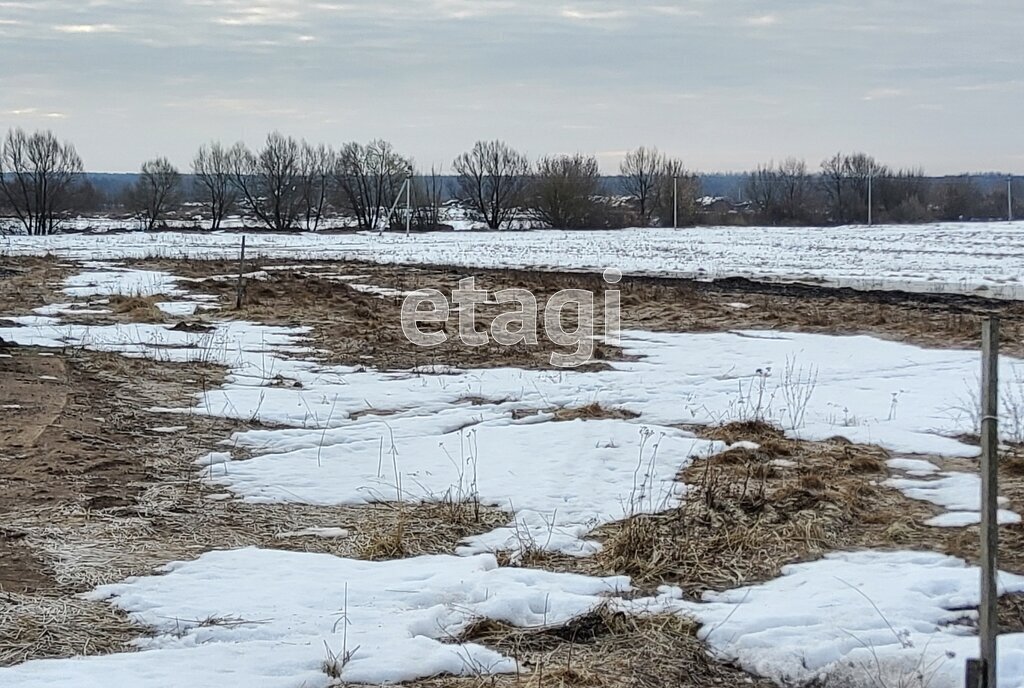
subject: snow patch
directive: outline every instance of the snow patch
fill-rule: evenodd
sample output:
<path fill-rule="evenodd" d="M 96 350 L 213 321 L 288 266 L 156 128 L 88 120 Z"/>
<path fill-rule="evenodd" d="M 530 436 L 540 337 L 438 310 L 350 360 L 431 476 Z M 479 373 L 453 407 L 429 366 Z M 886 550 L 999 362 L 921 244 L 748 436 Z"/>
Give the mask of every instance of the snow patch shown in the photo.
<path fill-rule="evenodd" d="M 23 688 L 64 683 L 73 675 L 77 686 L 130 686 L 134 688 L 163 688 L 168 685 L 220 688 L 225 685 L 289 688 L 329 685 L 322 668 L 329 649 L 335 655 L 348 651 L 351 659 L 340 668 L 343 682 L 372 684 L 393 683 L 442 674 L 469 675 L 515 672 L 515 660 L 477 644 L 452 642 L 471 622 L 486 618 L 522 627 L 559 626 L 601 604 L 608 595 L 630 591 L 626 577 L 599 578 L 498 566 L 493 556 L 428 556 L 382 562 L 361 561 L 325 555 L 250 548 L 207 553 L 195 561 L 169 564 L 162 575 L 143 577 L 99 588 L 88 597 L 108 600 L 129 613 L 133 619 L 154 629 L 157 636 L 136 641 L 141 652 L 71 659 L 39 660 L 0 670 L 0 682 L 7 688 Z"/>

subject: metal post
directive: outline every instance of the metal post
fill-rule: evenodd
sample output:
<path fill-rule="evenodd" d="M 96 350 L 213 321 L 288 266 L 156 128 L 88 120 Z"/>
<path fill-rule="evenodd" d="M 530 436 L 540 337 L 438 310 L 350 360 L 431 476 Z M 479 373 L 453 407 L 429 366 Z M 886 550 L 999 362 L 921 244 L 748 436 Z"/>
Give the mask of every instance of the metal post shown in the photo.
<path fill-rule="evenodd" d="M 868 226 L 871 226 L 873 221 L 872 214 L 873 176 L 870 172 L 868 176 L 867 193 L 867 222 Z"/>
<path fill-rule="evenodd" d="M 998 570 L 998 528 L 997 519 L 998 497 L 998 386 L 999 322 L 997 317 L 990 317 L 983 322 L 982 343 L 982 367 L 981 472 L 981 497 L 982 501 L 981 522 L 981 597 L 979 625 L 981 658 L 985 675 L 984 688 L 996 688 L 996 664 L 998 628 L 996 575 Z"/>
<path fill-rule="evenodd" d="M 1013 222 L 1013 208 L 1012 185 L 1012 179 L 1013 181 L 1012 175 L 1007 177 L 1007 186 L 1008 208 L 1008 221 Z"/>
<path fill-rule="evenodd" d="M 673 197 L 673 228 L 678 230 L 678 176 L 674 176 Z"/>
<path fill-rule="evenodd" d="M 244 277 L 245 255 L 246 238 L 243 234 L 240 251 L 239 266 L 239 273 L 236 291 L 236 301 L 235 306 L 236 310 L 241 308 L 244 294 Z"/>
<path fill-rule="evenodd" d="M 391 219 L 402 199 L 403 189 L 408 194 L 409 179 L 406 179 L 402 187 L 400 187 L 398 192 L 384 219 L 383 224 L 380 224 L 378 219 L 378 234 L 381 235 L 385 228 L 390 228 Z M 408 233 L 408 218 L 407 220 L 407 235 Z M 409 204 L 407 194 L 407 208 Z"/>
<path fill-rule="evenodd" d="M 405 232 L 407 237 L 410 233 L 412 212 L 411 203 L 411 192 L 412 178 L 411 176 L 406 179 L 406 215 Z"/>

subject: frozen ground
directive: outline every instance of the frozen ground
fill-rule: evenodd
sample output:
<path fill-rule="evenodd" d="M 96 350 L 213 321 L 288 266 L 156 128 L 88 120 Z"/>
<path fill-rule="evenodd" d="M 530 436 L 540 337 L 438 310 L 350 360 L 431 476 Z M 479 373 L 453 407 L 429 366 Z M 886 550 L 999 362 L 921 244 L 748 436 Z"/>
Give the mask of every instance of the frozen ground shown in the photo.
<path fill-rule="evenodd" d="M 0 671 L 0 686 L 58 685 L 119 687 L 254 685 L 293 688 L 329 685 L 323 662 L 334 662 L 346 681 L 375 683 L 448 673 L 481 675 L 515 670 L 514 660 L 477 645 L 447 642 L 472 620 L 485 617 L 523 626 L 557 625 L 606 601 L 632 612 L 668 611 L 693 616 L 703 624 L 701 637 L 717 655 L 779 682 L 809 682 L 824 674 L 869 685 L 896 685 L 919 672 L 931 688 L 960 687 L 964 658 L 976 653 L 968 608 L 977 604 L 978 571 L 956 559 L 926 552 L 837 553 L 819 561 L 787 567 L 776 580 L 685 602 L 677 589 L 641 601 L 622 598 L 630 582 L 499 567 L 488 550 L 534 547 L 585 556 L 600 547 L 588 535 L 597 526 L 632 513 L 657 512 L 684 499 L 686 487 L 674 480 L 680 468 L 725 447 L 671 426 L 763 418 L 778 423 L 794 435 L 818 440 L 838 435 L 898 452 L 889 467 L 904 474 L 889 485 L 948 510 L 928 524 L 955 527 L 977 518 L 977 478 L 968 473 L 944 472 L 913 453 L 970 457 L 978 450 L 951 437 L 972 429 L 978 355 L 975 351 L 929 350 L 879 339 L 749 331 L 702 334 L 625 332 L 621 341 L 627 353 L 642 357 L 598 372 L 501 369 L 391 372 L 321 365 L 307 343 L 308 329 L 226 321 L 207 333 L 184 332 L 153 324 L 90 326 L 72 324 L 76 304 L 56 304 L 0 330 L 3 339 L 49 347 L 80 347 L 171 361 L 200 360 L 229 367 L 225 384 L 177 411 L 262 421 L 275 427 L 238 432 L 196 467 L 205 479 L 252 503 L 358 504 L 370 501 L 479 500 L 513 513 L 510 524 L 464 542 L 458 554 L 374 563 L 324 555 L 252 549 L 211 552 L 194 561 L 171 564 L 165 573 L 101 587 L 91 597 L 110 600 L 156 632 L 138 643 L 141 652 L 79 659 L 35 661 Z M 128 293 L 145 284 L 149 293 L 176 295 L 174 277 L 113 270 L 114 276 L 73 278 L 70 288 L 86 288 L 79 298 Z M 1001 637 L 1003 688 L 1024 688 L 1024 635 Z M 637 418 L 556 422 L 552 410 L 595 403 L 639 414 Z M 1017 385 L 1024 362 L 1005 358 L 1002 380 Z M 1002 575 L 1003 592 L 1024 592 L 1024 577 Z M 347 537 L 337 529 L 322 536 Z M 1004 523 L 1020 519 L 1005 511 Z"/>
<path fill-rule="evenodd" d="M 294 502 L 319 505 L 354 504 L 377 501 L 478 500 L 516 514 L 510 525 L 464 543 L 466 553 L 531 546 L 585 556 L 598 547 L 586 535 L 597 526 L 637 512 L 655 512 L 677 504 L 683 492 L 673 476 L 690 462 L 725 448 L 669 426 L 765 418 L 808 440 L 842 436 L 854 442 L 879 445 L 896 452 L 972 457 L 979 450 L 952 437 L 973 430 L 970 390 L 978 367 L 976 352 L 926 349 L 871 338 L 762 332 L 691 334 L 624 332 L 622 347 L 641 360 L 613 363 L 611 371 L 595 372 L 494 369 L 388 373 L 315 363 L 304 340 L 306 329 L 273 327 L 243 322 L 224 323 L 207 333 L 185 332 L 154 324 L 91 326 L 66 324 L 48 315 L 12 318 L 23 327 L 0 328 L 0 337 L 24 344 L 104 350 L 159 359 L 201 361 L 229 366 L 225 386 L 205 392 L 193 408 L 179 411 L 261 422 L 285 428 L 237 432 L 225 445 L 248 451 L 244 461 L 233 461 L 230 451 L 215 452 L 201 460 L 204 478 L 251 502 Z M 891 486 L 951 510 L 932 525 L 957 525 L 978 515 L 969 474 L 943 474 L 892 480 Z M 553 422 L 551 410 L 597 404 L 638 414 L 635 420 Z M 1004 358 L 1003 381 L 1020 380 L 1021 361 Z M 1002 516 L 1008 524 L 1019 517 L 1008 512 Z"/>
<path fill-rule="evenodd" d="M 611 231 L 448 232 L 406 236 L 399 234 L 248 233 L 247 255 L 299 259 L 355 259 L 387 263 L 448 264 L 473 267 L 512 267 L 589 271 L 617 268 L 625 273 L 698 278 L 746 277 L 756 279 L 809 282 L 866 289 L 905 289 L 914 291 L 975 293 L 1002 298 L 1024 298 L 1024 223 L 951 223 L 908 226 L 777 228 L 702 227 L 677 230 L 652 228 Z M 85 260 L 154 257 L 205 259 L 237 257 L 240 237 L 237 233 L 138 232 L 119 234 L 73 234 L 39 238 L 16 236 L 0 238 L 0 251 L 17 255 L 51 253 Z"/>
<path fill-rule="evenodd" d="M 88 266 L 93 269 L 68 277 L 65 281 L 63 292 L 71 297 L 82 298 L 113 295 L 146 297 L 160 294 L 172 296 L 184 294 L 184 290 L 177 286 L 177 278 L 163 271 L 137 270 L 94 263 Z"/>
<path fill-rule="evenodd" d="M 499 566 L 490 554 L 473 557 L 431 556 L 372 563 L 329 555 L 253 549 L 211 552 L 194 561 L 170 564 L 162 575 L 140 578 L 99 588 L 89 596 L 110 601 L 156 631 L 156 635 L 136 643 L 144 652 L 75 659 L 35 661 L 0 671 L 0 683 L 7 688 L 27 688 L 63 684 L 71 678 L 75 688 L 219 688 L 225 686 L 258 686 L 262 688 L 309 688 L 331 684 L 323 663 L 334 663 L 343 681 L 369 684 L 392 683 L 441 674 L 474 675 L 515 672 L 515 660 L 476 644 L 451 642 L 472 622 L 489 618 L 522 627 L 559 626 L 599 605 L 606 595 L 629 591 L 628 577 L 597 578 Z"/>
<path fill-rule="evenodd" d="M 838 686 L 955 688 L 963 685 L 965 658 L 978 656 L 978 640 L 969 624 L 977 618 L 979 570 L 958 559 L 931 552 L 866 552 L 834 553 L 818 561 L 784 567 L 782 576 L 767 583 L 718 593 L 707 593 L 698 605 L 679 600 L 679 590 L 667 590 L 652 606 L 692 614 L 704 624 L 699 636 L 722 658 L 737 662 L 742 668 L 786 686 L 802 685 L 827 675 Z M 1024 688 L 1024 633 L 1000 635 L 999 684 L 1002 688 Z M 1003 573 L 999 577 L 1000 593 L 1024 592 L 1024 577 Z"/>
<path fill-rule="evenodd" d="M 445 673 L 476 676 L 515 672 L 515 660 L 476 644 L 451 642 L 473 620 L 492 619 L 527 628 L 556 627 L 605 603 L 630 613 L 676 613 L 694 617 L 703 624 L 700 635 L 716 656 L 785 685 L 803 685 L 828 675 L 837 685 L 961 687 L 964 659 L 977 655 L 977 639 L 971 628 L 978 602 L 978 570 L 955 558 L 927 552 L 838 552 L 818 561 L 785 567 L 781 577 L 759 585 L 705 595 L 701 602 L 684 601 L 679 589 L 662 588 L 658 597 L 634 599 L 619 597 L 631 589 L 627 577 L 598 578 L 498 566 L 493 556 L 435 556 L 380 562 L 349 560 L 330 555 L 251 549 L 211 552 L 194 561 L 169 564 L 162 573 L 101 587 L 88 596 L 108 600 L 154 630 L 154 636 L 136 641 L 141 652 L 58 660 L 39 660 L 0 670 L 0 683 L 9 688 L 33 688 L 72 681 L 76 688 L 219 688 L 225 685 L 249 685 L 273 688 L 308 688 L 331 685 L 324 663 L 339 673 L 343 681 L 374 684 L 407 680 Z M 1000 687 L 1024 688 L 1024 633 L 1000 636 Z M 1024 592 L 1024 578 L 1002 573 L 999 593 Z"/>

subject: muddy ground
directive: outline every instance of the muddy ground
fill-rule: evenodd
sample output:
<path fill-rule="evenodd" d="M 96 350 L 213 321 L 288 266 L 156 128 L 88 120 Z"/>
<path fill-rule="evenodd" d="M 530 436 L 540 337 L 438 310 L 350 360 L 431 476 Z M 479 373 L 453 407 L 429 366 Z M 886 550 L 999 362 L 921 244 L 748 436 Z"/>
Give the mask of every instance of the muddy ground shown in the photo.
<path fill-rule="evenodd" d="M 155 414 L 149 407 L 189 407 L 195 395 L 220 383 L 224 372 L 215 366 L 137 360 L 88 351 L 17 347 L 0 349 L 0 666 L 34 658 L 122 651 L 144 631 L 108 606 L 76 597 L 85 590 L 213 549 L 257 545 L 377 559 L 453 551 L 460 538 L 489 530 L 506 517 L 496 508 L 473 514 L 458 505 L 330 507 L 248 505 L 226 500 L 203 482 L 193 461 L 245 426 L 243 422 L 185 414 Z M 883 450 L 835 442 L 795 442 L 772 434 L 771 428 L 733 426 L 706 431 L 761 442 L 762 450 L 736 452 L 691 466 L 681 478 L 700 487 L 700 499 L 673 512 L 634 519 L 602 528 L 606 551 L 587 561 L 536 553 L 527 563 L 554 569 L 634 576 L 645 590 L 663 583 L 678 584 L 691 594 L 774 578 L 781 566 L 847 547 L 929 548 L 974 559 L 977 528 L 940 530 L 918 525 L 937 509 L 877 485 L 887 477 Z M 350 285 L 363 284 L 405 292 L 428 287 L 448 293 L 465 277 L 474 276 L 482 289 L 529 288 L 542 304 L 558 289 L 579 288 L 601 293 L 610 286 L 596 276 L 338 263 L 306 263 L 300 269 L 266 270 L 284 261 L 256 261 L 249 265 L 242 308 L 235 309 L 237 263 L 224 262 L 139 261 L 130 265 L 197 279 L 181 285 L 194 292 L 215 295 L 222 309 L 184 318 L 169 317 L 154 306 L 156 299 L 112 299 L 112 314 L 81 316 L 84 322 L 145 321 L 202 323 L 225 318 L 308 327 L 324 362 L 389 368 L 432 365 L 549 367 L 553 346 L 541 336 L 538 345 L 465 347 L 458 342 L 455 318 L 445 326 L 449 342 L 429 351 L 408 344 L 400 328 L 401 297 L 371 295 Z M 668 331 L 762 329 L 839 334 L 867 334 L 932 347 L 977 347 L 982 316 L 1001 315 L 1006 354 L 1024 356 L 1024 304 L 935 295 L 865 294 L 806 286 L 761 285 L 735 280 L 719 284 L 627 278 L 620 284 L 623 326 Z M 491 627 L 474 629 L 469 637 L 517 655 L 533 671 L 535 685 L 644 686 L 763 685 L 737 670 L 709 661 L 689 625 L 668 619 L 635 622 L 599 614 L 581 621 L 586 633 L 554 635 Z M 53 258 L 4 259 L 11 276 L 0 280 L 0 315 L 26 315 L 37 306 L 68 300 L 58 283 L 77 267 Z M 1024 460 L 1008 454 L 1001 487 L 1013 510 L 1024 509 Z M 1004 528 L 1003 567 L 1024 574 L 1024 528 Z M 282 537 L 307 527 L 341 527 L 352 533 L 346 538 Z M 1008 628 L 1024 628 L 1023 605 L 1008 599 L 1002 611 Z M 593 367 L 623 356 L 614 346 L 600 346 Z M 601 417 L 602 409 L 562 410 L 567 417 Z M 440 678 L 422 683 L 472 685 L 477 679 Z M 799 457 L 800 469 L 778 468 L 772 460 Z M 484 306 L 485 323 L 502 309 Z M 495 682 L 517 686 L 518 677 L 503 677 Z"/>

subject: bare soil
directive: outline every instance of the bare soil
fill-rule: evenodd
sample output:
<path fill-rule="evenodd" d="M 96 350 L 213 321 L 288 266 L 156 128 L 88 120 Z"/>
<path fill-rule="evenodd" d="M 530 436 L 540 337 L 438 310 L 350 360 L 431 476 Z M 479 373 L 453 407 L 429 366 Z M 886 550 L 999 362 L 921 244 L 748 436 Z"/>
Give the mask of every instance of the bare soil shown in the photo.
<path fill-rule="evenodd" d="M 351 284 L 376 286 L 407 292 L 431 287 L 449 296 L 462 278 L 475 277 L 476 287 L 492 293 L 507 288 L 529 288 L 543 310 L 552 294 L 562 289 L 583 289 L 595 294 L 596 318 L 594 333 L 600 334 L 604 325 L 602 304 L 608 289 L 620 290 L 622 327 L 675 332 L 709 332 L 745 329 L 772 329 L 781 331 L 851 335 L 863 334 L 935 348 L 980 348 L 980 322 L 993 313 L 1001 317 L 1003 352 L 1009 355 L 1024 356 L 1024 302 L 1002 301 L 969 296 L 899 292 L 865 292 L 808 285 L 767 284 L 738 279 L 709 282 L 637 277 L 612 285 L 593 274 L 367 264 L 358 262 L 310 262 L 300 271 L 268 271 L 266 280 L 246 280 L 244 307 L 234 312 L 235 280 L 205 281 L 188 286 L 199 291 L 220 295 L 222 304 L 235 316 L 275 324 L 313 326 L 317 344 L 328 352 L 332 362 L 390 367 L 418 365 L 551 367 L 549 358 L 551 351 L 566 351 L 546 341 L 541 323 L 538 344 L 511 348 L 494 346 L 466 347 L 458 343 L 457 313 L 443 327 L 449 339 L 442 347 L 426 350 L 408 344 L 400 327 L 401 297 L 379 296 L 358 291 Z M 130 262 L 135 267 L 164 270 L 197 278 L 237 274 L 238 265 L 229 261 L 195 262 L 150 260 Z M 478 306 L 478 330 L 490 327 L 493 317 L 509 308 L 505 306 Z M 622 355 L 611 347 L 599 346 L 594 354 L 597 362 Z M 256 261 L 245 269 L 253 271 L 295 261 Z"/>
<path fill-rule="evenodd" d="M 152 414 L 152 406 L 187 408 L 202 391 L 220 383 L 224 371 L 213 366 L 134 360 L 93 352 L 12 347 L 0 361 L 0 666 L 32 658 L 126 651 L 130 640 L 146 632 L 107 605 L 82 601 L 77 593 L 213 549 L 256 545 L 380 560 L 453 551 L 460 540 L 508 520 L 501 511 L 461 504 L 336 507 L 253 505 L 223 499 L 199 479 L 194 460 L 247 424 L 193 414 Z M 689 595 L 770 579 L 787 563 L 812 559 L 829 550 L 862 547 L 930 549 L 976 559 L 977 528 L 935 529 L 920 524 L 938 510 L 878 484 L 888 476 L 883 451 L 837 439 L 819 444 L 789 440 L 758 424 L 701 430 L 724 441 L 754 440 L 760 450 L 735 450 L 693 465 L 679 477 L 699 489 L 680 510 L 629 519 L 599 530 L 606 551 L 586 560 L 534 552 L 518 564 L 598 574 L 629 573 L 646 590 L 663 583 L 681 585 Z M 309 327 L 325 362 L 392 368 L 428 366 L 549 368 L 554 347 L 541 335 L 537 345 L 467 347 L 458 343 L 456 317 L 443 327 L 450 339 L 438 349 L 424 350 L 408 344 L 400 328 L 401 297 L 371 295 L 350 286 L 353 282 L 406 292 L 427 287 L 448 293 L 470 275 L 482 289 L 530 288 L 542 306 L 560 288 L 581 288 L 601 293 L 610 286 L 594 275 L 313 262 L 300 270 L 268 271 L 266 280 L 247 280 L 243 308 L 234 310 L 236 283 L 231 279 L 181 283 L 193 292 L 217 295 L 222 309 L 185 317 L 171 317 L 154 308 L 155 299 L 111 299 L 111 314 L 73 316 L 89 323 L 149 321 L 196 329 L 222 318 Z M 1024 304 L 930 295 L 870 294 L 805 286 L 761 285 L 740 280 L 713 283 L 627 278 L 620 285 L 624 326 L 666 331 L 758 329 L 871 335 L 932 347 L 977 347 L 980 319 L 991 312 L 1001 315 L 1007 354 L 1024 355 Z M 696 686 L 769 685 L 710 660 L 685 619 L 630 620 L 600 610 L 563 630 L 525 630 L 494 626 L 473 628 L 466 637 L 520 657 L 529 673 L 523 677 L 423 680 L 423 686 L 477 685 Z M 0 280 L 0 315 L 24 315 L 40 305 L 72 300 L 60 293 L 60 281 L 78 269 L 52 258 L 14 258 L 3 264 L 14 276 Z M 133 265 L 196 278 L 238 273 L 234 262 L 137 261 Z M 1008 454 L 1001 489 L 1017 511 L 1024 509 L 1024 458 Z M 1024 574 L 1024 527 L 1003 529 L 1002 567 Z M 617 412 L 593 405 L 568 409 L 536 409 L 562 420 L 610 417 Z M 1009 628 L 1024 625 L 1021 600 L 1008 599 L 1001 612 Z M 349 536 L 329 538 L 294 535 L 305 528 L 344 527 Z M 622 357 L 622 351 L 602 344 L 592 368 Z M 246 269 L 256 271 L 282 261 L 256 261 Z M 181 432 L 154 432 L 158 426 L 184 426 Z M 485 323 L 502 309 L 484 306 Z"/>

